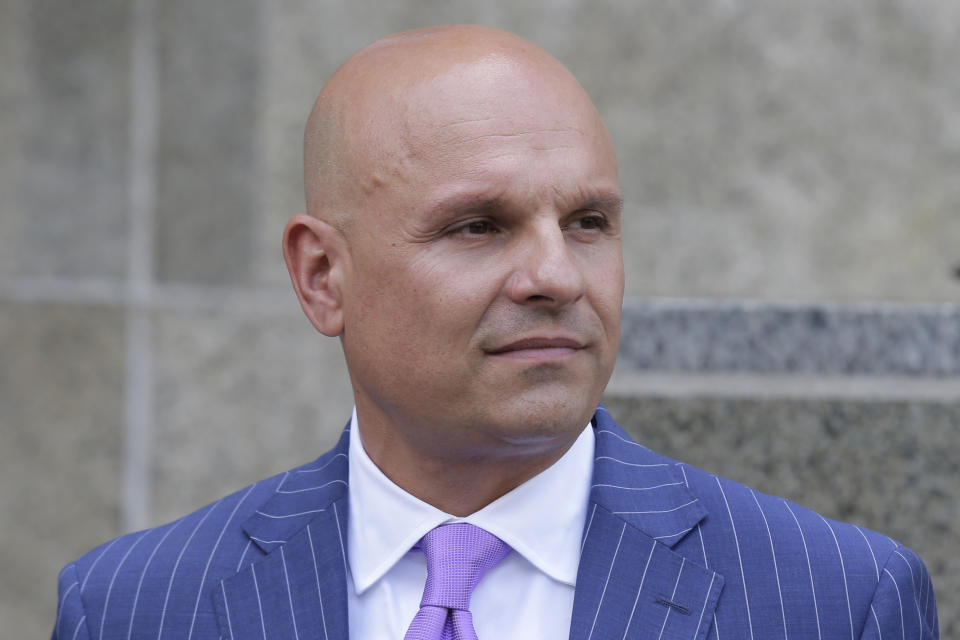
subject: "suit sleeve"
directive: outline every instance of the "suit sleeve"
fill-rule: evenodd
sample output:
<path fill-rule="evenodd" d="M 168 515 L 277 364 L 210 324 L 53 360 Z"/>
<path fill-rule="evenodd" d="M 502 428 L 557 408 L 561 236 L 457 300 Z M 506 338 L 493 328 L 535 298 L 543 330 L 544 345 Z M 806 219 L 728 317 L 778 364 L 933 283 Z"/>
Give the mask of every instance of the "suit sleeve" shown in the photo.
<path fill-rule="evenodd" d="M 935 598 L 930 574 L 919 556 L 906 547 L 898 546 L 890 554 L 880 572 L 879 582 L 871 603 L 860 640 L 880 640 L 884 638 L 903 638 L 907 640 L 938 640 L 939 632 Z"/>
<path fill-rule="evenodd" d="M 51 638 L 53 640 L 89 640 L 89 633 L 85 611 L 82 602 L 80 592 L 81 585 L 75 565 L 71 564 L 64 568 L 59 579 L 57 616 Z"/>

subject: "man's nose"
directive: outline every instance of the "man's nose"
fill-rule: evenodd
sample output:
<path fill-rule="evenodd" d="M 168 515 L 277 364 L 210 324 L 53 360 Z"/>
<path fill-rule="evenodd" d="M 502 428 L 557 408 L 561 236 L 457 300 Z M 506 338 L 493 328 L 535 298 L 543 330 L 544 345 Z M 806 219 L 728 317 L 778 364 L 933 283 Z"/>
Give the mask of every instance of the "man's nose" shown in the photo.
<path fill-rule="evenodd" d="M 561 308 L 576 302 L 584 293 L 585 279 L 581 268 L 577 263 L 562 229 L 555 223 L 532 232 L 521 238 L 516 249 L 516 267 L 507 283 L 507 295 L 517 304 L 534 305 Z"/>

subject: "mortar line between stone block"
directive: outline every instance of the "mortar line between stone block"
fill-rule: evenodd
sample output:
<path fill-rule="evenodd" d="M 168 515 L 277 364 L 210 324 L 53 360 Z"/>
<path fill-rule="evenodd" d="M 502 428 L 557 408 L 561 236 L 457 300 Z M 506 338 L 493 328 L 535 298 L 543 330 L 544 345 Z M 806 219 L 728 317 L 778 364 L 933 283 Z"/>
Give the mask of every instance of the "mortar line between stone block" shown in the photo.
<path fill-rule="evenodd" d="M 135 308 L 126 310 L 126 339 L 125 343 L 126 367 L 124 397 L 125 409 L 124 485 L 123 489 L 122 524 L 124 532 L 146 528 L 150 509 L 150 439 L 152 423 L 153 393 L 152 328 L 148 310 Z"/>
<path fill-rule="evenodd" d="M 856 299 L 798 299 L 783 297 L 703 297 L 653 295 L 649 296 L 626 296 L 624 300 L 624 310 L 658 308 L 673 310 L 712 312 L 728 310 L 739 310 L 749 312 L 774 308 L 789 311 L 800 311 L 815 308 L 826 311 L 843 311 L 855 313 L 875 312 L 894 313 L 905 311 L 909 313 L 949 313 L 960 309 L 960 304 L 952 300 L 913 300 L 909 299 L 895 300 L 874 298 Z"/>
<path fill-rule="evenodd" d="M 124 488 L 122 510 L 124 531 L 146 527 L 150 507 L 150 438 L 153 419 L 153 352 L 150 307 L 154 266 L 154 215 L 156 200 L 157 104 L 157 67 L 154 25 L 154 0 L 136 0 L 133 7 L 131 85 L 129 212 L 126 315 Z"/>
<path fill-rule="evenodd" d="M 13 277 L 0 281 L 0 301 L 28 304 L 60 303 L 81 304 L 125 305 L 128 287 L 125 282 L 118 280 L 49 278 Z"/>
<path fill-rule="evenodd" d="M 810 400 L 896 402 L 960 402 L 960 378 L 905 377 L 901 376 L 831 375 L 778 373 L 772 374 L 739 372 L 689 373 L 648 371 L 640 372 L 619 370 L 615 372 L 606 390 L 607 394 L 613 396 L 744 399 L 761 401 L 775 399 L 810 401 Z"/>

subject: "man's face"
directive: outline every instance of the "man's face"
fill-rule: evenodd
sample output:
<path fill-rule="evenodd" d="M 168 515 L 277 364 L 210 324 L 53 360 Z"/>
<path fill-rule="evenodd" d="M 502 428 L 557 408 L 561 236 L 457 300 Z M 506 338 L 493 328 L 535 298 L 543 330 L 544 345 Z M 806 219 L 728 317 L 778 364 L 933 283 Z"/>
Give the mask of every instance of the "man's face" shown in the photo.
<path fill-rule="evenodd" d="M 344 272 L 344 350 L 354 385 L 360 421 L 388 425 L 409 444 L 451 459 L 472 456 L 521 454 L 569 443 L 588 421 L 611 374 L 616 356 L 623 291 L 620 206 L 615 157 L 608 137 L 586 98 L 526 73 L 518 73 L 495 61 L 485 65 L 465 66 L 421 84 L 403 96 L 406 107 L 359 156 L 365 174 L 355 187 L 365 194 L 346 233 L 350 256 Z"/>

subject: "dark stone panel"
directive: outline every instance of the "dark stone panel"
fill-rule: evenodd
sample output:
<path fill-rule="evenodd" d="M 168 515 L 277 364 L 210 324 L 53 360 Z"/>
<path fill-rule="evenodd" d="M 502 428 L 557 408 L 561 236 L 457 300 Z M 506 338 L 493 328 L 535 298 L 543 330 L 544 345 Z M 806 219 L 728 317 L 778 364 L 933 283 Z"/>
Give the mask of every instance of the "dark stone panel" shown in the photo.
<path fill-rule="evenodd" d="M 240 285 L 250 279 L 255 215 L 257 209 L 258 153 L 259 32 L 258 5 L 254 0 L 214 0 L 200 3 L 183 0 L 157 3 L 157 30 L 159 62 L 159 136 L 156 228 L 157 274 L 160 281 Z"/>
<path fill-rule="evenodd" d="M 957 554 L 960 508 L 957 499 L 960 489 L 960 403 L 870 402 L 847 400 L 767 400 L 699 397 L 681 398 L 607 396 L 604 400 L 614 417 L 641 443 L 663 454 L 813 508 L 828 517 L 860 524 L 897 539 L 919 552 L 933 575 L 943 638 L 960 637 L 960 558 Z"/>
<path fill-rule="evenodd" d="M 36 0 L 27 6 L 29 41 L 25 47 L 23 105 L 17 112 L 21 153 L 19 187 L 13 200 L 4 203 L 18 220 L 12 271 L 18 275 L 123 279 L 126 262 L 127 171 L 130 98 L 130 5 L 122 0 L 101 0 L 79 3 L 62 0 Z"/>
<path fill-rule="evenodd" d="M 681 301 L 632 299 L 624 304 L 619 366 L 626 370 L 827 374 L 948 377 L 960 376 L 960 307 L 953 305 L 909 306 L 751 303 L 731 301 Z"/>
<path fill-rule="evenodd" d="M 0 538 L 8 542 L 0 548 L 3 579 L 0 583 L 0 614 L 6 638 L 44 637 L 49 634 L 56 616 L 57 575 L 61 567 L 82 553 L 119 533 L 123 470 L 123 311 L 116 308 L 58 304 L 16 305 L 0 303 L 0 471 Z"/>

